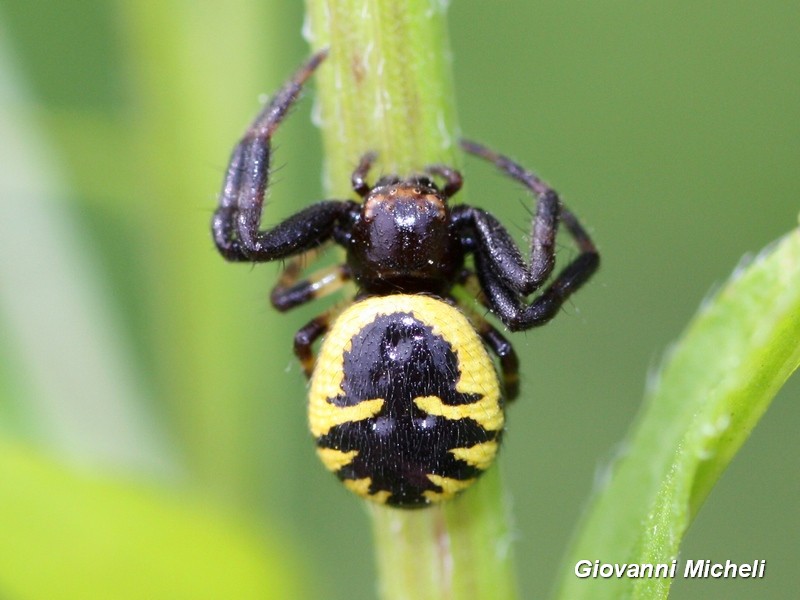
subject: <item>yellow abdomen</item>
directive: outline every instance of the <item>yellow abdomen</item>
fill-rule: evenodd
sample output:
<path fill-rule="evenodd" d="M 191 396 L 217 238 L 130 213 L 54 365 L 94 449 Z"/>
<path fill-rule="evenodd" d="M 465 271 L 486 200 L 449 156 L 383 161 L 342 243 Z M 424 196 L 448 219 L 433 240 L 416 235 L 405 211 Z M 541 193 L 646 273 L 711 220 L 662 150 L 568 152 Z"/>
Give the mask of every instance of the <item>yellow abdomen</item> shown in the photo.
<path fill-rule="evenodd" d="M 433 296 L 399 294 L 369 298 L 353 304 L 336 319 L 320 350 L 309 393 L 309 421 L 322 461 L 352 490 L 373 500 L 406 507 L 420 506 L 448 498 L 469 485 L 494 459 L 502 432 L 504 415 L 497 373 L 484 345 L 468 319 L 455 307 Z"/>

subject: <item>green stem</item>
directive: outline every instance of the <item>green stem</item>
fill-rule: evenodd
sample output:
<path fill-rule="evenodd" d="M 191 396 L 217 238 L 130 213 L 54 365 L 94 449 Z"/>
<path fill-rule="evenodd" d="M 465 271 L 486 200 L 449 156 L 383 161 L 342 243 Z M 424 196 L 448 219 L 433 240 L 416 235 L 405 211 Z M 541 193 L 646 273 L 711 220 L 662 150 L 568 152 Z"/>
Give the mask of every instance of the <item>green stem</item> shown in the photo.
<path fill-rule="evenodd" d="M 332 198 L 350 194 L 350 173 L 366 151 L 378 151 L 377 173 L 408 173 L 433 163 L 458 165 L 456 121 L 445 16 L 442 0 L 307 0 L 307 31 L 313 49 L 330 48 L 329 58 L 318 73 L 318 116 L 323 136 L 326 160 L 325 190 Z M 508 599 L 516 597 L 508 518 L 497 471 L 495 467 L 460 497 L 444 505 L 411 512 L 374 505 L 369 512 L 372 519 L 383 599 Z"/>
<path fill-rule="evenodd" d="M 407 172 L 435 162 L 453 164 L 457 161 L 455 111 L 449 67 L 449 49 L 442 3 L 437 0 L 308 0 L 308 31 L 313 48 L 331 47 L 326 67 L 319 70 L 320 115 L 326 158 L 326 186 L 329 192 L 349 192 L 349 176 L 361 155 L 368 150 L 379 152 L 379 167 L 386 172 Z"/>

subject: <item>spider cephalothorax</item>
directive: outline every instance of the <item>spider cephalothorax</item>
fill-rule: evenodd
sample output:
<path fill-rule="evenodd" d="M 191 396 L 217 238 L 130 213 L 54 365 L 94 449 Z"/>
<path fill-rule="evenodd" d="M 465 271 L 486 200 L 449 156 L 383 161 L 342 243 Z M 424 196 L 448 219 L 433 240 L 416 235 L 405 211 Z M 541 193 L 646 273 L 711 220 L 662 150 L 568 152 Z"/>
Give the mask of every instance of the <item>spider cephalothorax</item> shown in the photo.
<path fill-rule="evenodd" d="M 271 295 L 273 305 L 282 312 L 339 289 L 344 281 L 354 280 L 359 292 L 349 308 L 328 311 L 297 331 L 294 349 L 310 381 L 309 420 L 321 460 L 353 491 L 372 500 L 402 507 L 417 507 L 452 497 L 490 466 L 503 433 L 504 404 L 518 393 L 518 359 L 509 341 L 470 307 L 459 307 L 451 293 L 456 285 L 478 290 L 478 299 L 513 332 L 539 326 L 553 318 L 566 299 L 586 282 L 599 266 L 599 255 L 588 234 L 550 186 L 508 158 L 472 142 L 461 142 L 462 149 L 490 162 L 529 189 L 537 197 L 527 261 L 503 225 L 487 211 L 466 205 L 449 206 L 449 200 L 462 186 L 461 173 L 443 164 L 430 165 L 410 177 L 387 176 L 370 185 L 368 178 L 376 156 L 367 150 L 352 175 L 352 188 L 363 201 L 331 200 L 315 203 L 268 230 L 261 230 L 263 201 L 268 182 L 272 135 L 299 95 L 303 84 L 326 56 L 319 52 L 286 84 L 256 118 L 233 152 L 211 230 L 220 253 L 230 261 L 261 262 L 293 257 Z M 346 262 L 299 280 L 304 260 L 319 246 L 331 240 L 346 249 Z M 562 222 L 581 252 L 548 283 L 555 265 L 555 237 Z M 486 349 L 498 356 L 503 385 Z M 324 340 L 316 360 L 311 347 L 324 334 Z"/>
<path fill-rule="evenodd" d="M 446 195 L 427 177 L 415 177 L 407 180 L 386 177 L 367 191 L 360 211 L 353 224 L 347 249 L 347 261 L 353 277 L 364 292 L 371 293 L 390 293 L 397 290 L 412 292 L 447 293 L 463 264 L 463 252 L 452 223 Z M 370 161 L 362 161 L 362 168 L 367 169 Z"/>

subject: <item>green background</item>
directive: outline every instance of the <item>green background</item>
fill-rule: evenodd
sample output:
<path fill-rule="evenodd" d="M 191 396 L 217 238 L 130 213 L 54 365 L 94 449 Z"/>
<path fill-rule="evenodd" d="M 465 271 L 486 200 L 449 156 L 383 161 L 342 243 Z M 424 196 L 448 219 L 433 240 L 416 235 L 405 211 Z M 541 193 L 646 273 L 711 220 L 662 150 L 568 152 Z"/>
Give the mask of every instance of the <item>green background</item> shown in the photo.
<path fill-rule="evenodd" d="M 62 598 L 63 580 L 37 594 L 12 593 L 24 576 L 12 571 L 22 536 L 45 557 L 59 541 L 77 564 L 60 576 L 78 578 L 96 547 L 87 531 L 99 521 L 107 533 L 143 513 L 141 528 L 172 532 L 166 521 L 207 530 L 207 519 L 226 532 L 202 539 L 175 528 L 174 546 L 155 534 L 108 563 L 108 585 L 137 586 L 132 557 L 171 567 L 149 578 L 155 594 L 183 572 L 187 597 L 215 597 L 210 584 L 190 594 L 189 579 L 225 581 L 221 563 L 252 545 L 298 598 L 371 598 L 375 580 L 367 516 L 362 506 L 318 464 L 305 424 L 304 381 L 290 351 L 292 333 L 321 310 L 320 304 L 277 316 L 267 299 L 280 267 L 224 264 L 213 248 L 207 226 L 231 147 L 258 107 L 259 95 L 273 92 L 308 52 L 301 35 L 302 6 L 274 1 L 207 4 L 0 1 L 0 7 L 0 251 L 0 438 L 47 463 L 24 498 L 43 498 L 41 514 L 69 514 L 76 527 L 42 531 L 20 526 L 0 536 L 0 598 Z M 523 395 L 509 410 L 508 431 L 500 462 L 514 508 L 522 598 L 541 598 L 553 584 L 556 569 L 595 481 L 615 454 L 639 406 L 648 375 L 701 302 L 740 262 L 797 224 L 800 142 L 800 5 L 792 2 L 519 2 L 452 2 L 449 14 L 459 117 L 462 133 L 519 159 L 554 185 L 593 233 L 603 255 L 602 270 L 549 327 L 512 336 L 522 361 Z M 764 581 L 674 581 L 676 598 L 783 598 L 796 588 L 799 516 L 797 377 L 784 389 L 702 508 L 683 545 L 681 559 L 768 560 Z M 272 223 L 321 196 L 321 155 L 308 100 L 279 133 L 276 174 L 266 221 Z M 489 208 L 520 237 L 527 228 L 527 196 L 486 166 L 468 160 L 463 200 Z M 168 514 L 129 510 L 125 494 L 92 495 L 108 480 L 168 506 Z M 0 484 L 0 523 L 23 523 L 3 501 L 11 491 Z M 250 597 L 245 589 L 226 588 L 232 597 Z M 110 538 L 125 547 L 124 532 Z M 564 242 L 562 261 L 574 251 Z M 32 472 L 10 465 L 8 473 Z"/>

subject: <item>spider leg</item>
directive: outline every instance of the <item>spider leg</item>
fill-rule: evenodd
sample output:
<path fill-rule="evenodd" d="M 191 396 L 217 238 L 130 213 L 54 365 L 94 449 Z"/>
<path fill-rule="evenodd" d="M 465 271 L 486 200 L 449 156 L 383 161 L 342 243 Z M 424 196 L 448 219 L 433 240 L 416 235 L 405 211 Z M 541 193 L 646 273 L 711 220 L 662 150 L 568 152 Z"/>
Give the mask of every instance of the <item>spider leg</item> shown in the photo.
<path fill-rule="evenodd" d="M 314 369 L 315 361 L 315 357 L 313 353 L 313 343 L 328 331 L 334 316 L 340 311 L 341 306 L 336 306 L 311 320 L 296 333 L 294 339 L 294 352 L 300 363 L 306 377 L 310 379 Z"/>
<path fill-rule="evenodd" d="M 363 198 L 368 194 L 371 188 L 366 179 L 367 176 L 377 157 L 376 152 L 367 152 L 362 156 L 358 165 L 351 176 L 351 183 L 353 190 Z"/>
<path fill-rule="evenodd" d="M 462 245 L 474 252 L 477 270 L 483 289 L 493 309 L 511 330 L 522 330 L 543 324 L 552 318 L 566 299 L 586 282 L 599 266 L 599 255 L 590 237 L 575 217 L 561 202 L 556 192 L 537 177 L 510 159 L 473 142 L 462 141 L 462 147 L 466 151 L 491 162 L 508 175 L 522 183 L 537 196 L 537 206 L 532 225 L 529 265 L 525 262 L 516 244 L 501 223 L 490 214 L 480 209 L 464 206 L 453 210 L 453 219 L 462 232 Z M 542 286 L 553 271 L 555 263 L 555 238 L 559 222 L 563 222 L 581 252 L 531 304 L 524 299 Z"/>
<path fill-rule="evenodd" d="M 326 296 L 340 289 L 351 277 L 349 268 L 345 264 L 335 265 L 315 272 L 302 281 L 299 277 L 304 265 L 316 257 L 317 252 L 313 250 L 299 256 L 293 257 L 284 270 L 278 282 L 271 292 L 271 300 L 273 307 L 282 312 L 286 311 L 312 300 Z"/>
<path fill-rule="evenodd" d="M 461 310 L 465 312 L 486 345 L 499 359 L 503 378 L 506 401 L 512 401 L 518 396 L 519 388 L 519 363 L 517 355 L 511 343 L 477 311 L 460 303 Z M 493 309 L 483 290 L 475 272 L 470 269 L 464 268 L 457 278 L 457 283 L 464 288 L 469 295 L 489 310 Z"/>
<path fill-rule="evenodd" d="M 445 181 L 445 186 L 442 190 L 442 194 L 448 199 L 457 193 L 461 188 L 463 184 L 463 177 L 459 171 L 448 166 L 439 164 L 427 166 L 425 172 L 431 175 L 442 177 Z"/>
<path fill-rule="evenodd" d="M 262 110 L 250 126 L 232 153 L 220 196 L 219 204 L 212 220 L 212 231 L 215 243 L 222 256 L 231 261 L 267 261 L 287 257 L 318 245 L 331 237 L 337 225 L 352 207 L 353 203 L 340 201 L 323 201 L 308 207 L 266 232 L 260 229 L 262 211 L 269 174 L 272 135 L 299 96 L 303 85 L 326 56 L 326 51 L 314 55 L 283 87 Z"/>
<path fill-rule="evenodd" d="M 499 358 L 502 374 L 506 401 L 512 401 L 518 396 L 519 388 L 519 361 L 516 353 L 511 343 L 494 327 L 484 318 L 472 311 L 469 316 L 476 330 L 490 350 Z"/>
<path fill-rule="evenodd" d="M 598 267 L 598 258 L 596 254 L 581 254 L 564 268 L 544 291 L 530 304 L 506 283 L 493 269 L 481 251 L 476 251 L 475 256 L 476 265 L 481 284 L 493 310 L 510 330 L 515 331 L 524 330 L 545 324 L 555 316 L 564 302 L 588 280 Z"/>

